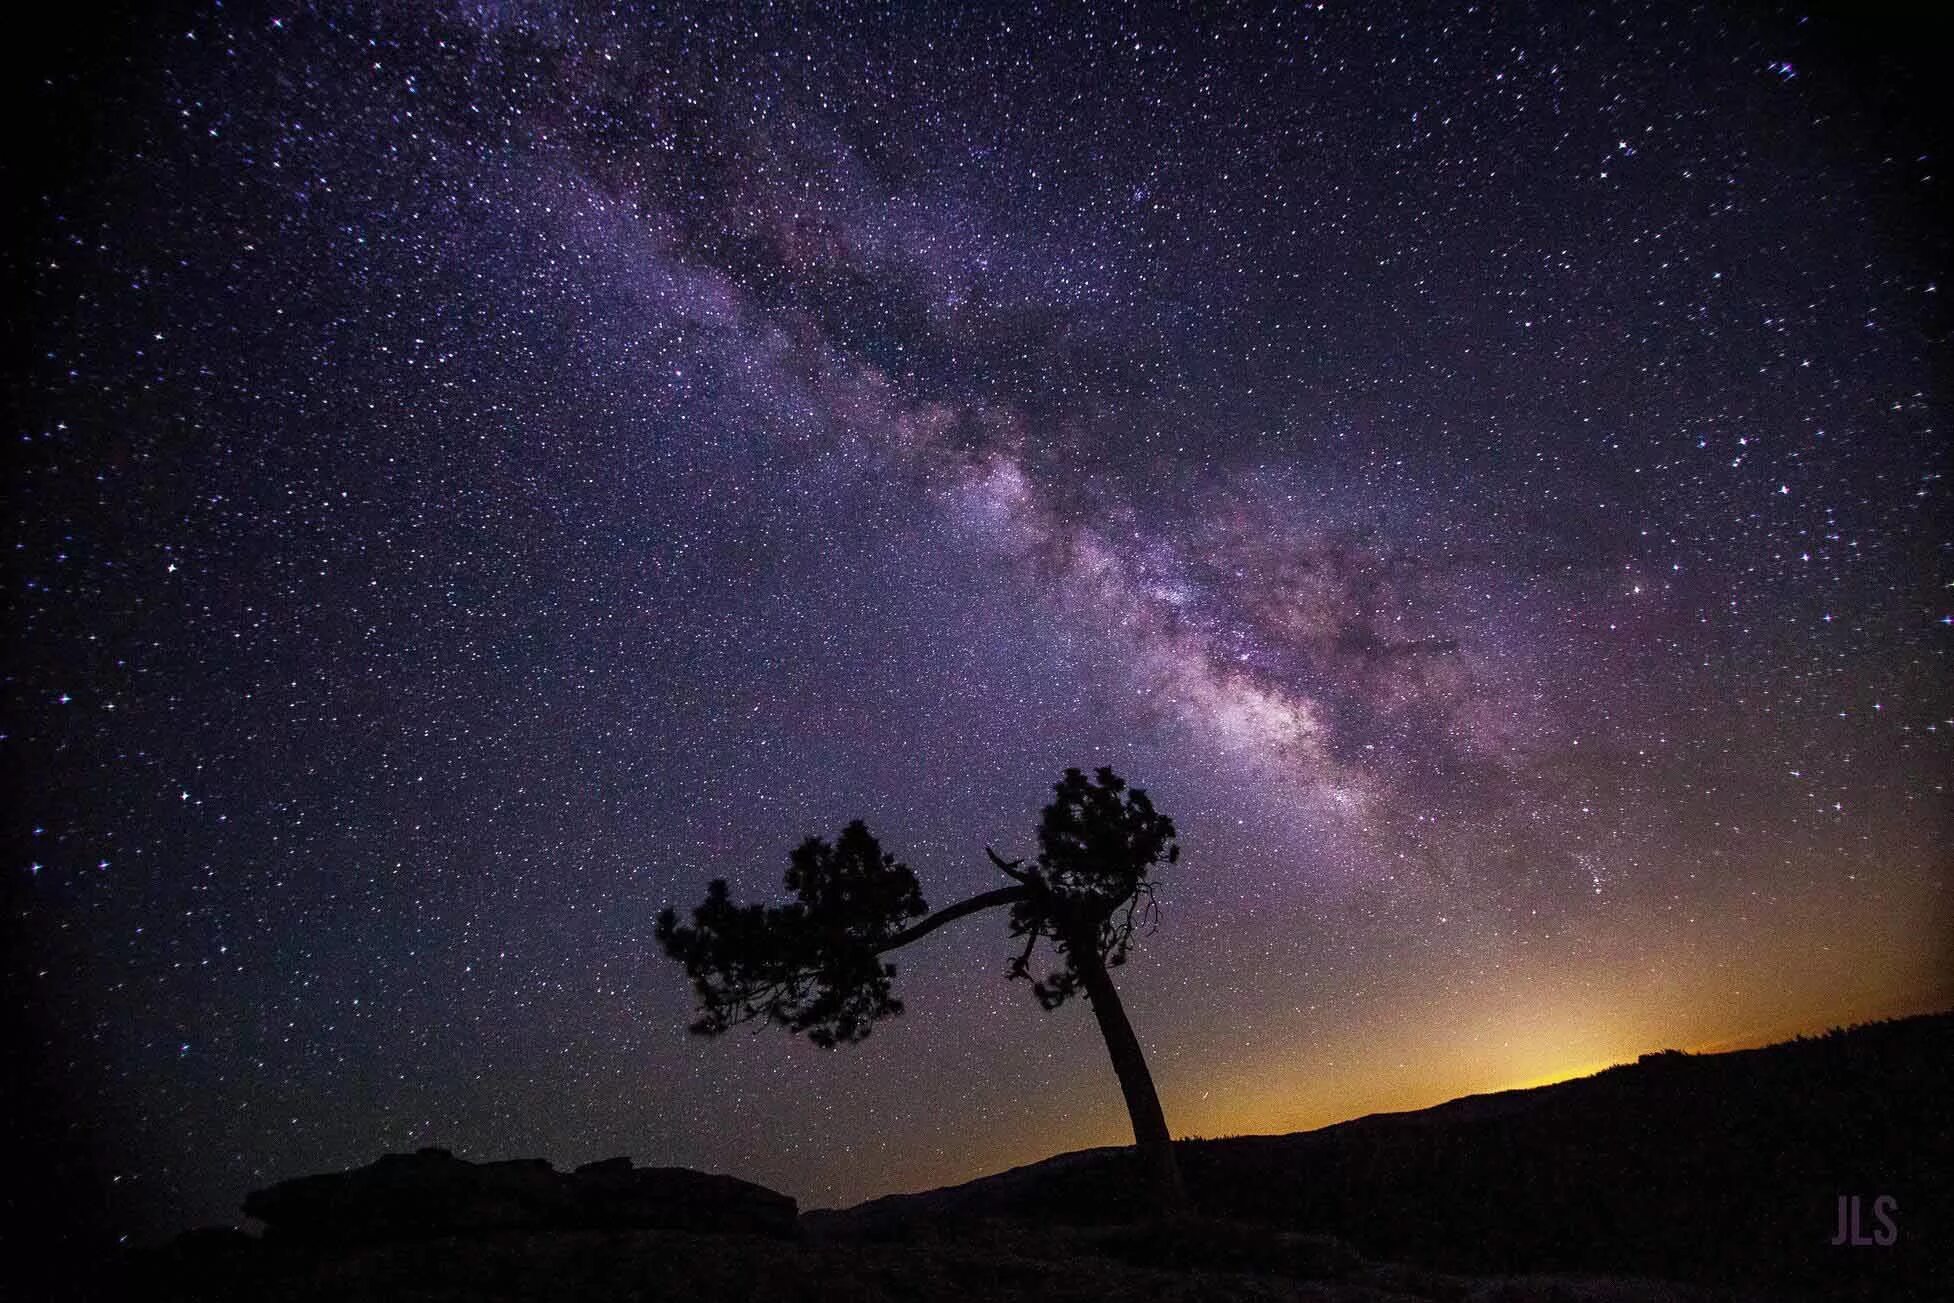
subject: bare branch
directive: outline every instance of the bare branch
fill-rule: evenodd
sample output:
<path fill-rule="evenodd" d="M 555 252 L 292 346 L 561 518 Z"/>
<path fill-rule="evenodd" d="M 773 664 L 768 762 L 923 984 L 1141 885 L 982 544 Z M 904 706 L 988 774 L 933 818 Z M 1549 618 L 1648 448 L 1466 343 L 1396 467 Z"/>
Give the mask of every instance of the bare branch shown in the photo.
<path fill-rule="evenodd" d="M 985 846 L 985 852 L 995 867 L 1005 874 L 1021 884 L 1029 885 L 1033 880 L 1033 876 L 1020 870 L 1024 862 L 1023 857 L 1012 861 L 1004 861 L 991 847 Z"/>
<path fill-rule="evenodd" d="M 1013 978 L 1029 978 L 1029 961 L 1037 942 L 1042 934 L 1042 929 L 1034 925 L 1027 933 L 1025 946 L 1021 954 L 1010 963 L 1008 971 Z"/>

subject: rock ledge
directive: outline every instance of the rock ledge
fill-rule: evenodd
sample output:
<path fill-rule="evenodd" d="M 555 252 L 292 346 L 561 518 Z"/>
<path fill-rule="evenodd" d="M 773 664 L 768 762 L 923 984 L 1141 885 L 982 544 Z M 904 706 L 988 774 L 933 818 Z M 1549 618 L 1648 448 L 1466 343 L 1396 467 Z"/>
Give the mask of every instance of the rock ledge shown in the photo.
<path fill-rule="evenodd" d="M 797 1204 L 792 1198 L 741 1179 L 680 1168 L 636 1168 L 626 1156 L 586 1164 L 567 1174 L 556 1172 L 546 1160 L 532 1159 L 477 1164 L 456 1158 L 445 1149 L 425 1148 L 413 1154 L 390 1154 L 361 1169 L 292 1179 L 247 1195 L 243 1211 L 265 1223 L 265 1242 L 330 1247 L 496 1231 L 606 1229 L 663 1229 L 792 1237 L 797 1230 Z"/>

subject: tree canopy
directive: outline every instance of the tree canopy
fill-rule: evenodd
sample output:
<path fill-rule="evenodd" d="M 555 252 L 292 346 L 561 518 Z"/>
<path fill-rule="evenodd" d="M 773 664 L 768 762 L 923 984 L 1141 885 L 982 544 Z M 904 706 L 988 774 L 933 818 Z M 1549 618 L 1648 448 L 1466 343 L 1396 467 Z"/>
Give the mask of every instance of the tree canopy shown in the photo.
<path fill-rule="evenodd" d="M 1107 971 L 1126 963 L 1135 935 L 1158 920 L 1153 870 L 1180 857 L 1174 821 L 1156 811 L 1144 789 L 1132 788 L 1108 767 L 1091 776 L 1069 767 L 1040 815 L 1035 860 L 1006 860 L 987 846 L 985 855 L 1011 883 L 929 913 L 914 872 L 884 849 L 861 819 L 848 824 L 832 844 L 810 836 L 792 852 L 784 882 L 793 899 L 785 904 L 735 904 L 725 879 L 715 879 L 687 925 L 668 907 L 658 917 L 654 934 L 664 951 L 686 969 L 700 1006 L 692 1031 L 711 1036 L 755 1020 L 779 1025 L 829 1048 L 862 1040 L 879 1021 L 903 1013 L 892 987 L 898 969 L 884 957 L 959 918 L 993 908 L 1006 907 L 1014 950 L 1005 969 L 1011 979 L 1028 981 L 1042 1008 L 1055 1011 L 1081 990 L 1087 995 L 1110 1053 L 1160 1206 L 1175 1212 L 1185 1203 L 1162 1111 L 1143 1055 Z M 1048 942 L 1056 962 L 1043 976 L 1032 976 L 1032 959 L 1041 940 Z"/>

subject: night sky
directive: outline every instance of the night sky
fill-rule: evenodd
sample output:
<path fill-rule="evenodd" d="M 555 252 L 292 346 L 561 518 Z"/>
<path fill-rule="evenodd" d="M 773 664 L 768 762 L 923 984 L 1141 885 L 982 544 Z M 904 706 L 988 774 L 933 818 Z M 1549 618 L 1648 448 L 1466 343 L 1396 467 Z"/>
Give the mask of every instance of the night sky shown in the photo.
<path fill-rule="evenodd" d="M 650 938 L 659 908 L 695 904 L 712 876 L 773 896 L 794 843 L 864 816 L 939 906 L 1000 883 L 982 848 L 1022 855 L 1061 768 L 1111 764 L 1179 822 L 1184 859 L 1161 877 L 1161 922 L 1119 977 L 1177 1135 L 1273 1132 L 1575 1074 L 1661 1047 L 1714 1048 L 1952 1003 L 1948 777 L 1954 766 L 1947 184 L 1911 34 L 1763 7 L 1283 5 L 1198 19 L 1097 8 L 600 12 L 556 3 L 218 6 L 72 29 L 22 83 L 32 132 L 53 159 L 9 199 L 29 225 L 11 260 L 27 292 L 8 500 L 6 994 L 53 1147 L 92 1166 L 117 1235 L 232 1219 L 246 1189 L 423 1145 L 570 1164 L 613 1154 L 736 1173 L 820 1206 L 952 1181 L 1131 1134 L 1092 1018 L 1007 983 L 1004 918 L 967 919 L 898 957 L 907 1015 L 832 1053 L 780 1033 L 689 1038 L 690 991 Z"/>

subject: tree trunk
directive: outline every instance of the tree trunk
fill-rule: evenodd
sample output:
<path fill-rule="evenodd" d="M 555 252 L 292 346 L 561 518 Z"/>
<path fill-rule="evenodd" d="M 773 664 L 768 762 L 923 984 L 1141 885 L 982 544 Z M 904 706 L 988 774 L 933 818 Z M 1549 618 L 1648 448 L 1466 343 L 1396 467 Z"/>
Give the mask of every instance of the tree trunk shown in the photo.
<path fill-rule="evenodd" d="M 1138 1157 L 1149 1187 L 1155 1214 L 1171 1218 L 1186 1215 L 1190 1210 L 1164 1114 L 1140 1044 L 1125 1013 L 1120 998 L 1094 944 L 1081 938 L 1082 944 L 1068 944 L 1068 953 L 1080 974 L 1119 1081 L 1132 1124 Z"/>

